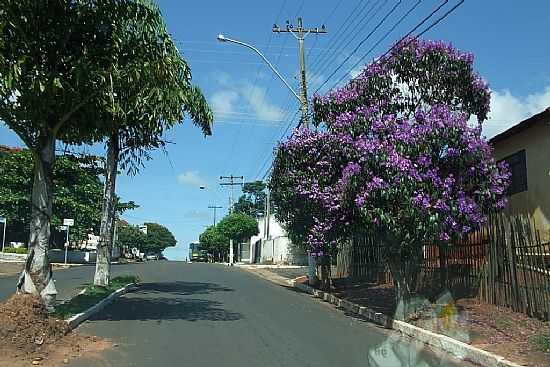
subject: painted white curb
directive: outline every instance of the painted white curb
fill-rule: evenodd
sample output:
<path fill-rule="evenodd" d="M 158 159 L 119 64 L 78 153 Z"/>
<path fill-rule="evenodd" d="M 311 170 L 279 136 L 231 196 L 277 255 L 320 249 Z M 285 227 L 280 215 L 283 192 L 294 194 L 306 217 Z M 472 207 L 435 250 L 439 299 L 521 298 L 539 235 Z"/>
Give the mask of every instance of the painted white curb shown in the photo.
<path fill-rule="evenodd" d="M 98 312 L 114 300 L 119 297 L 126 293 L 137 289 L 137 284 L 133 283 L 118 289 L 102 300 L 81 313 L 75 315 L 65 320 L 68 323 L 70 328 L 73 329 L 88 319 L 93 315 Z M 78 294 L 83 294 L 85 290 L 84 290 Z"/>
<path fill-rule="evenodd" d="M 329 293 L 318 290 L 304 284 L 297 283 L 293 280 L 288 280 L 288 284 L 293 287 L 328 302 L 353 314 L 359 315 L 362 318 L 390 329 L 396 330 L 416 340 L 449 353 L 462 360 L 468 361 L 481 366 L 494 367 L 522 367 L 522 365 L 506 360 L 504 357 L 494 354 L 441 334 L 432 332 L 402 321 L 394 320 L 380 313 L 374 311 L 368 308 L 339 298 Z"/>

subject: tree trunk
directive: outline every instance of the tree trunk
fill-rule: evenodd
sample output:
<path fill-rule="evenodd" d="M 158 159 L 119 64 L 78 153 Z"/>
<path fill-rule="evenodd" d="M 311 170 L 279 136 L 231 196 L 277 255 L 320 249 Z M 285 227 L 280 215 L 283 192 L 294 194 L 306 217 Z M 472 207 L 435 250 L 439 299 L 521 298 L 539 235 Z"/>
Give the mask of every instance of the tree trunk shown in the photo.
<path fill-rule="evenodd" d="M 49 248 L 50 228 L 52 213 L 53 191 L 53 165 L 55 158 L 55 139 L 53 135 L 48 135 L 41 139 L 38 151 L 34 153 L 34 177 L 31 202 L 32 203 L 28 252 L 25 266 L 17 285 L 18 292 L 29 293 L 40 297 L 48 309 L 52 312 L 57 292 L 53 279 L 53 275 L 47 252 Z"/>
<path fill-rule="evenodd" d="M 99 286 L 108 286 L 110 281 L 111 263 L 111 255 L 113 243 L 114 227 L 114 218 L 116 209 L 115 190 L 117 172 L 119 156 L 119 140 L 118 133 L 114 132 L 111 136 L 107 146 L 107 158 L 105 170 L 105 181 L 103 199 L 102 214 L 100 228 L 100 237 L 97 249 L 97 254 L 96 267 L 94 279 L 94 285 Z"/>
<path fill-rule="evenodd" d="M 386 260 L 394 282 L 396 307 L 394 318 L 400 320 L 407 320 L 412 313 L 416 312 L 415 305 L 411 304 L 412 295 L 416 290 L 416 285 L 420 267 L 421 257 L 421 247 L 419 251 L 415 250 L 408 251 L 405 255 L 402 251 L 389 251 L 387 255 L 389 255 Z"/>
<path fill-rule="evenodd" d="M 330 256 L 324 255 L 320 258 L 320 287 L 322 290 L 329 291 L 330 289 L 330 273 L 331 265 Z"/>

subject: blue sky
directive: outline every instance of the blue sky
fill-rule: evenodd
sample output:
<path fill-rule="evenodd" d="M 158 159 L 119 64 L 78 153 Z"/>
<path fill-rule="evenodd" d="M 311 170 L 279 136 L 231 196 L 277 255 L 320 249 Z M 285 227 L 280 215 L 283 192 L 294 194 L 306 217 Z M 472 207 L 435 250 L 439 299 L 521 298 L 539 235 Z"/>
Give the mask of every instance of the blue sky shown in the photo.
<path fill-rule="evenodd" d="M 271 34 L 273 22 L 283 26 L 286 19 L 293 21 L 301 15 L 307 28 L 326 24 L 329 33 L 325 35 L 311 35 L 306 38 L 307 65 L 310 92 L 316 89 L 368 34 L 397 1 L 391 0 L 335 0 L 215 1 L 211 0 L 195 1 L 163 0 L 159 2 L 169 30 L 192 69 L 194 83 L 201 87 L 215 112 L 214 136 L 204 138 L 199 130 L 188 121 L 169 132 L 167 154 L 156 152 L 139 175 L 132 177 L 121 175 L 117 183 L 118 194 L 125 200 L 135 200 L 141 207 L 124 216 L 129 222 L 139 224 L 151 220 L 165 225 L 176 235 L 178 246 L 165 252 L 171 259 L 186 259 L 188 242 L 192 242 L 213 219 L 208 205 L 221 205 L 225 214 L 228 206 L 228 190 L 219 186 L 219 175 L 243 175 L 246 180 L 261 178 L 269 167 L 272 150 L 285 131 L 299 106 L 291 94 L 261 61 L 257 55 L 242 47 L 215 41 L 218 33 L 254 44 L 273 62 L 293 87 L 297 89 L 297 43 L 291 34 Z M 550 2 L 543 0 L 524 2 L 509 0 L 467 0 L 455 12 L 426 34 L 426 38 L 450 41 L 459 48 L 473 52 L 476 58 L 475 67 L 493 88 L 491 117 L 484 130 L 487 136 L 491 136 L 550 105 L 550 51 L 547 38 L 550 21 Z M 417 1 L 402 0 L 392 14 L 320 91 L 324 91 L 342 77 L 348 78 L 356 71 L 351 68 Z M 361 63 L 367 62 L 386 51 L 391 43 L 406 33 L 441 2 L 432 0 L 423 0 Z M 4 126 L 0 126 L 0 145 L 23 146 L 17 136 Z M 438 14 L 442 14 L 459 1 L 450 0 Z M 103 145 L 83 149 L 101 153 Z M 199 190 L 200 185 L 205 185 L 207 190 Z"/>

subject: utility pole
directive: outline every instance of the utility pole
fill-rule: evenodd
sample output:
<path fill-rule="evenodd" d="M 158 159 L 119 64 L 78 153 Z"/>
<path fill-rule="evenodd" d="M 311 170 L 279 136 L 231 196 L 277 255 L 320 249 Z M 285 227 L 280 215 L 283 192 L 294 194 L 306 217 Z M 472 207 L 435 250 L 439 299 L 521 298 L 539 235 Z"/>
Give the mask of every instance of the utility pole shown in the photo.
<path fill-rule="evenodd" d="M 234 192 L 233 187 L 236 185 L 241 185 L 241 187 L 244 183 L 244 176 L 237 176 L 232 175 L 228 176 L 220 176 L 220 180 L 228 180 L 228 182 L 221 182 L 220 185 L 223 186 L 230 186 L 230 202 L 229 213 L 231 214 L 233 211 L 234 196 Z M 235 180 L 240 180 L 240 183 L 239 181 Z"/>
<path fill-rule="evenodd" d="M 301 90 L 300 97 L 302 109 L 302 114 L 301 125 L 307 129 L 309 128 L 308 100 L 307 97 L 307 86 L 305 65 L 304 42 L 305 37 L 310 33 L 321 34 L 327 33 L 326 28 L 323 24 L 320 29 L 316 28 L 312 29 L 307 29 L 303 27 L 302 18 L 299 17 L 296 29 L 287 19 L 286 27 L 282 29 L 274 23 L 273 32 L 280 33 L 289 33 L 293 34 L 299 43 L 300 78 L 301 84 Z M 316 274 L 316 268 L 317 266 L 316 261 L 311 254 L 308 254 L 308 267 L 309 265 L 308 274 L 310 284 L 315 286 L 318 282 L 318 278 Z"/>
<path fill-rule="evenodd" d="M 234 192 L 233 187 L 236 185 L 244 185 L 244 176 L 235 176 L 231 174 L 230 176 L 220 176 L 220 180 L 227 180 L 229 181 L 219 183 L 222 186 L 230 186 L 230 197 L 229 201 L 230 201 L 229 213 L 231 214 L 233 210 L 233 206 L 234 198 L 233 199 Z M 234 248 L 233 239 L 230 239 L 230 244 L 229 265 L 232 266 L 234 261 Z M 240 182 L 236 181 L 240 179 Z"/>
<path fill-rule="evenodd" d="M 301 124 L 308 129 L 309 120 L 307 92 L 306 71 L 304 41 L 305 37 L 309 34 L 323 34 L 327 33 L 325 25 L 322 25 L 320 29 L 316 27 L 308 29 L 303 27 L 302 18 L 298 16 L 296 29 L 287 19 L 285 28 L 280 28 L 276 23 L 271 30 L 276 33 L 290 33 L 298 40 L 299 46 L 300 77 L 301 90 L 300 95 L 302 114 Z"/>
<path fill-rule="evenodd" d="M 216 226 L 216 210 L 218 209 L 222 209 L 222 207 L 220 206 L 208 206 L 209 209 L 213 209 L 213 225 Z"/>

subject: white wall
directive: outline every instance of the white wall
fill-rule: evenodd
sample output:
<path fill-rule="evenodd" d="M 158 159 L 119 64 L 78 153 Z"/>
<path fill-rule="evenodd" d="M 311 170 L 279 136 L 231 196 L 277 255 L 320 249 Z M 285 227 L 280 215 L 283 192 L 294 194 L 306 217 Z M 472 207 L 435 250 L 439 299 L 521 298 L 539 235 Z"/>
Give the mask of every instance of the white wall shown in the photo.
<path fill-rule="evenodd" d="M 302 264 L 307 263 L 307 258 L 304 253 L 293 253 L 293 247 L 291 242 L 281 224 L 276 221 L 275 217 L 272 214 L 269 219 L 269 229 L 267 232 L 267 225 L 265 217 L 258 220 L 259 234 L 251 238 L 250 243 L 260 245 L 261 247 L 260 263 L 269 262 L 277 264 Z M 252 246 L 252 251 L 254 251 L 254 246 Z M 252 260 L 254 255 L 252 253 Z"/>

